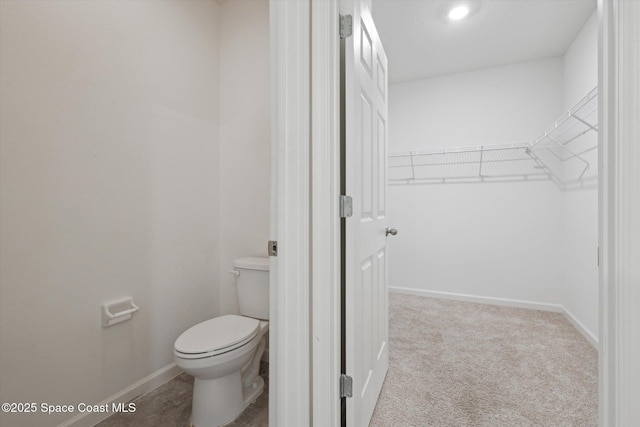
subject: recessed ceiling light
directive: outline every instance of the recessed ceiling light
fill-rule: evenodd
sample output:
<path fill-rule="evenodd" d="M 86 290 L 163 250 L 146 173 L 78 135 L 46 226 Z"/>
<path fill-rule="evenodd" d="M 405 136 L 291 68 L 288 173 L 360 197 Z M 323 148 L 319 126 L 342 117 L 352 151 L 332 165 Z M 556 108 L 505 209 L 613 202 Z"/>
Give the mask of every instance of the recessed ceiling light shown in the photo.
<path fill-rule="evenodd" d="M 460 20 L 464 18 L 468 15 L 470 9 L 466 6 L 462 5 L 461 6 L 453 7 L 455 8 L 451 9 L 448 15 L 449 19 L 455 21 Z"/>

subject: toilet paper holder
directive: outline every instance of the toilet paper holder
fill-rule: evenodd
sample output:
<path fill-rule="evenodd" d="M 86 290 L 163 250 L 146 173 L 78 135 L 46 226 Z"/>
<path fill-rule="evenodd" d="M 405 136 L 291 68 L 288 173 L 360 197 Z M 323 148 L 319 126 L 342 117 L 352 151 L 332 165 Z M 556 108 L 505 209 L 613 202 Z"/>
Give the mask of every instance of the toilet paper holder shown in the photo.
<path fill-rule="evenodd" d="M 134 302 L 132 297 L 129 297 L 102 304 L 102 327 L 105 328 L 110 327 L 128 320 L 132 318 L 134 313 L 140 309 Z"/>

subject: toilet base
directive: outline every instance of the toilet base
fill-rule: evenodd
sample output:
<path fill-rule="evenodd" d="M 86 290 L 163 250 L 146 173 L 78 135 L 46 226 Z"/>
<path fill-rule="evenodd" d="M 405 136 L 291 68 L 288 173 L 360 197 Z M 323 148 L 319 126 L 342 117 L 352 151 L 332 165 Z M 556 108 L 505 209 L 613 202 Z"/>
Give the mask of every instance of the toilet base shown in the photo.
<path fill-rule="evenodd" d="M 241 375 L 239 371 L 225 377 L 209 380 L 195 378 L 191 420 L 190 427 L 220 427 L 232 422 L 252 403 L 260 396 L 264 389 L 264 379 L 259 376 L 248 386 L 242 387 Z M 198 397 L 206 397 L 206 399 L 198 399 Z"/>

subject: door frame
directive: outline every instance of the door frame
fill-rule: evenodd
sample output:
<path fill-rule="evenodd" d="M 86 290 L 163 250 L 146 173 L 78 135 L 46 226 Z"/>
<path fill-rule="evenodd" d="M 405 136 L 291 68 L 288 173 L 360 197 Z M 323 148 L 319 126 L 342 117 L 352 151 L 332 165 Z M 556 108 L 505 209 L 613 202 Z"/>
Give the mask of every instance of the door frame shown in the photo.
<path fill-rule="evenodd" d="M 340 287 L 341 269 L 341 248 L 339 206 L 340 184 L 340 66 L 339 54 L 340 49 L 338 0 L 311 0 L 311 78 L 312 106 L 311 169 L 312 173 L 311 198 L 312 224 L 311 228 L 312 264 L 311 286 L 312 298 L 311 304 L 312 320 L 312 426 L 340 426 L 341 400 L 339 396 L 339 381 L 341 364 L 341 291 Z"/>
<path fill-rule="evenodd" d="M 340 224 L 338 215 L 339 177 L 339 59 L 338 0 L 298 0 L 292 1 L 270 0 L 271 82 L 271 146 L 272 168 L 271 239 L 278 241 L 278 256 L 271 261 L 270 371 L 269 425 L 281 427 L 340 425 L 339 376 L 340 368 Z"/>
<path fill-rule="evenodd" d="M 640 358 L 640 278 L 640 215 L 640 173 L 637 166 L 640 162 L 640 123 L 640 40 L 640 2 L 620 0 L 598 0 L 599 26 L 599 207 L 599 281 L 600 285 L 599 358 L 599 425 L 604 426 L 617 426 L 634 425 L 640 417 L 640 369 L 637 363 Z"/>
<path fill-rule="evenodd" d="M 340 415 L 338 393 L 340 333 L 336 301 L 339 296 L 339 230 L 336 225 L 339 163 L 336 114 L 339 107 L 337 92 L 339 47 L 332 34 L 337 32 L 338 0 L 271 0 L 272 144 L 272 239 L 279 241 L 279 254 L 272 261 L 270 379 L 270 425 L 281 427 L 337 425 Z M 640 329 L 640 299 L 637 280 L 640 236 L 640 177 L 632 165 L 640 164 L 640 151 L 634 141 L 640 141 L 640 126 L 629 126 L 640 114 L 640 56 L 637 51 L 640 27 L 640 2 L 620 0 L 598 0 L 600 105 L 599 160 L 600 329 L 599 350 L 599 410 L 601 426 L 629 425 L 639 418 L 640 383 L 635 361 L 640 360 L 640 344 L 637 339 Z"/>
<path fill-rule="evenodd" d="M 278 242 L 277 256 L 270 257 L 270 301 L 269 426 L 296 427 L 310 425 L 311 402 L 310 347 L 310 267 L 311 244 L 310 223 L 310 120 L 311 114 L 310 65 L 310 0 L 281 1 L 270 0 L 271 142 L 271 215 L 270 239 Z"/>

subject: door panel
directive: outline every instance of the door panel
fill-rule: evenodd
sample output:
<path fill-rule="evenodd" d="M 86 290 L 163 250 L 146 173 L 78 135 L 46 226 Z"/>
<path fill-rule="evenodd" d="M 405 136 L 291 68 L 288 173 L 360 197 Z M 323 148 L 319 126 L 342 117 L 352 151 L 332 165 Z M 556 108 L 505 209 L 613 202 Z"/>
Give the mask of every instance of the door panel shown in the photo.
<path fill-rule="evenodd" d="M 378 120 L 377 127 L 377 144 L 378 166 L 377 164 L 378 172 L 378 185 L 377 189 L 378 195 L 378 218 L 384 218 L 386 215 L 386 161 L 387 145 L 386 132 L 387 134 L 386 125 L 386 118 L 381 116 L 378 112 L 377 119 Z"/>
<path fill-rule="evenodd" d="M 385 232 L 387 224 L 386 210 L 387 76 L 387 59 L 369 10 L 360 0 L 346 0 L 341 3 L 341 13 L 353 15 L 353 36 L 344 42 L 344 73 L 345 167 L 344 174 L 346 194 L 353 196 L 354 215 L 346 220 L 345 239 L 345 338 L 346 374 L 353 376 L 353 397 L 347 400 L 347 425 L 351 427 L 368 426 L 388 368 L 388 317 L 386 237 Z"/>
<path fill-rule="evenodd" d="M 373 165 L 371 117 L 372 111 L 371 102 L 365 94 L 361 92 L 361 103 L 360 107 L 361 115 L 361 154 L 361 185 L 362 185 L 360 198 L 362 202 L 361 217 L 364 220 L 373 218 L 373 200 L 374 192 L 371 184 L 373 179 L 373 174 L 374 170 Z"/>

